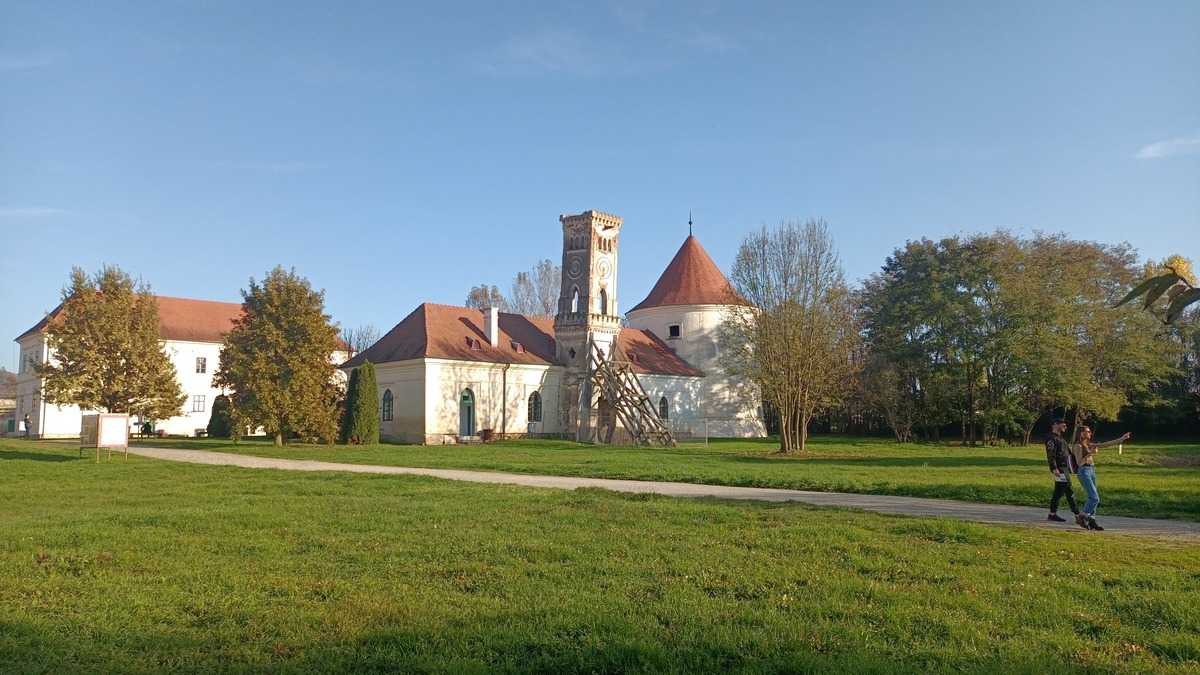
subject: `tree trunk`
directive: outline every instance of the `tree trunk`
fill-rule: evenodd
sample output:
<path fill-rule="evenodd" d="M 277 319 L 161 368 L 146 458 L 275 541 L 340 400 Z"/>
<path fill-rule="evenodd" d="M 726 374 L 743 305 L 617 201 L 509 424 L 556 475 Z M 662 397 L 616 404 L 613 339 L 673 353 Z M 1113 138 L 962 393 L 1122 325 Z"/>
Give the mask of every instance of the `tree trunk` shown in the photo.
<path fill-rule="evenodd" d="M 283 447 L 283 436 L 281 432 L 277 432 L 274 436 L 274 447 Z"/>
<path fill-rule="evenodd" d="M 808 417 L 807 413 L 802 411 L 800 414 L 799 437 L 799 449 L 801 453 L 804 453 L 806 449 L 806 444 L 808 432 Z"/>

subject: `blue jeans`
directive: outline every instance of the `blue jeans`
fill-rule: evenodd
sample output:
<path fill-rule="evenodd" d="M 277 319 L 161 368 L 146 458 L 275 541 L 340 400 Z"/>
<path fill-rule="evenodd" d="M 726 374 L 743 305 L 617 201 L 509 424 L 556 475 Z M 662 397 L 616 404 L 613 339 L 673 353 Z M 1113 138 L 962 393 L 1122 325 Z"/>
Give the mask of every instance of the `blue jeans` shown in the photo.
<path fill-rule="evenodd" d="M 1084 514 L 1091 516 L 1095 515 L 1100 499 L 1097 487 L 1095 469 L 1094 465 L 1083 465 L 1079 467 L 1077 474 L 1078 479 L 1086 494 L 1087 499 L 1083 509 Z"/>

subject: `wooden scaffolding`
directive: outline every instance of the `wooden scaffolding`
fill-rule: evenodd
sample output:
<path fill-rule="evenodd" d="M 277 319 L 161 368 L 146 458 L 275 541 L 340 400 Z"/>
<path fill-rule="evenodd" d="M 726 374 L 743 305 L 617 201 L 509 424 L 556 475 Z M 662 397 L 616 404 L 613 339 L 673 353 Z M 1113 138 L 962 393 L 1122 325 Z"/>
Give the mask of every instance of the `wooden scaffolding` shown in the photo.
<path fill-rule="evenodd" d="M 677 444 L 671 432 L 646 393 L 629 362 L 620 359 L 614 343 L 610 356 L 606 357 L 602 350 L 593 342 L 589 341 L 589 381 L 592 396 L 598 396 L 602 406 L 598 420 L 597 441 L 611 444 L 618 419 L 637 445 L 673 447 Z"/>

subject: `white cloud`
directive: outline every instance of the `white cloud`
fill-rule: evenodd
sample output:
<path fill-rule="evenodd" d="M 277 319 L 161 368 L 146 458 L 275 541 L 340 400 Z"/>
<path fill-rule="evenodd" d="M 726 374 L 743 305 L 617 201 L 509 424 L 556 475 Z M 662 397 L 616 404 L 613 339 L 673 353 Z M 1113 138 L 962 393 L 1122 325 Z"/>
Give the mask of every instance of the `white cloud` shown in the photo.
<path fill-rule="evenodd" d="M 35 218 L 62 215 L 69 213 L 66 209 L 43 207 L 0 207 L 0 218 Z"/>
<path fill-rule="evenodd" d="M 59 59 L 57 54 L 50 52 L 36 52 L 27 54 L 14 54 L 0 55 L 0 72 L 12 72 L 30 70 L 48 67 L 54 65 Z"/>
<path fill-rule="evenodd" d="M 1134 156 L 1139 159 L 1157 159 L 1177 155 L 1200 154 L 1200 133 L 1190 136 L 1179 137 L 1153 143 L 1142 147 Z"/>

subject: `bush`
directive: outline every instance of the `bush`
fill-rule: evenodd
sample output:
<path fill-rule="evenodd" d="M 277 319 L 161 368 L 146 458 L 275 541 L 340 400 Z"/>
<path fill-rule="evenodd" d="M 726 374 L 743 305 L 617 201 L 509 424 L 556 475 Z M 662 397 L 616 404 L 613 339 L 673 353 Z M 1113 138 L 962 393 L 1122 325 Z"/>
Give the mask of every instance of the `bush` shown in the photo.
<path fill-rule="evenodd" d="M 219 438 L 227 438 L 231 435 L 232 425 L 230 410 L 230 400 L 224 395 L 218 395 L 213 401 L 210 419 L 207 426 L 207 433 L 208 437 Z"/>

